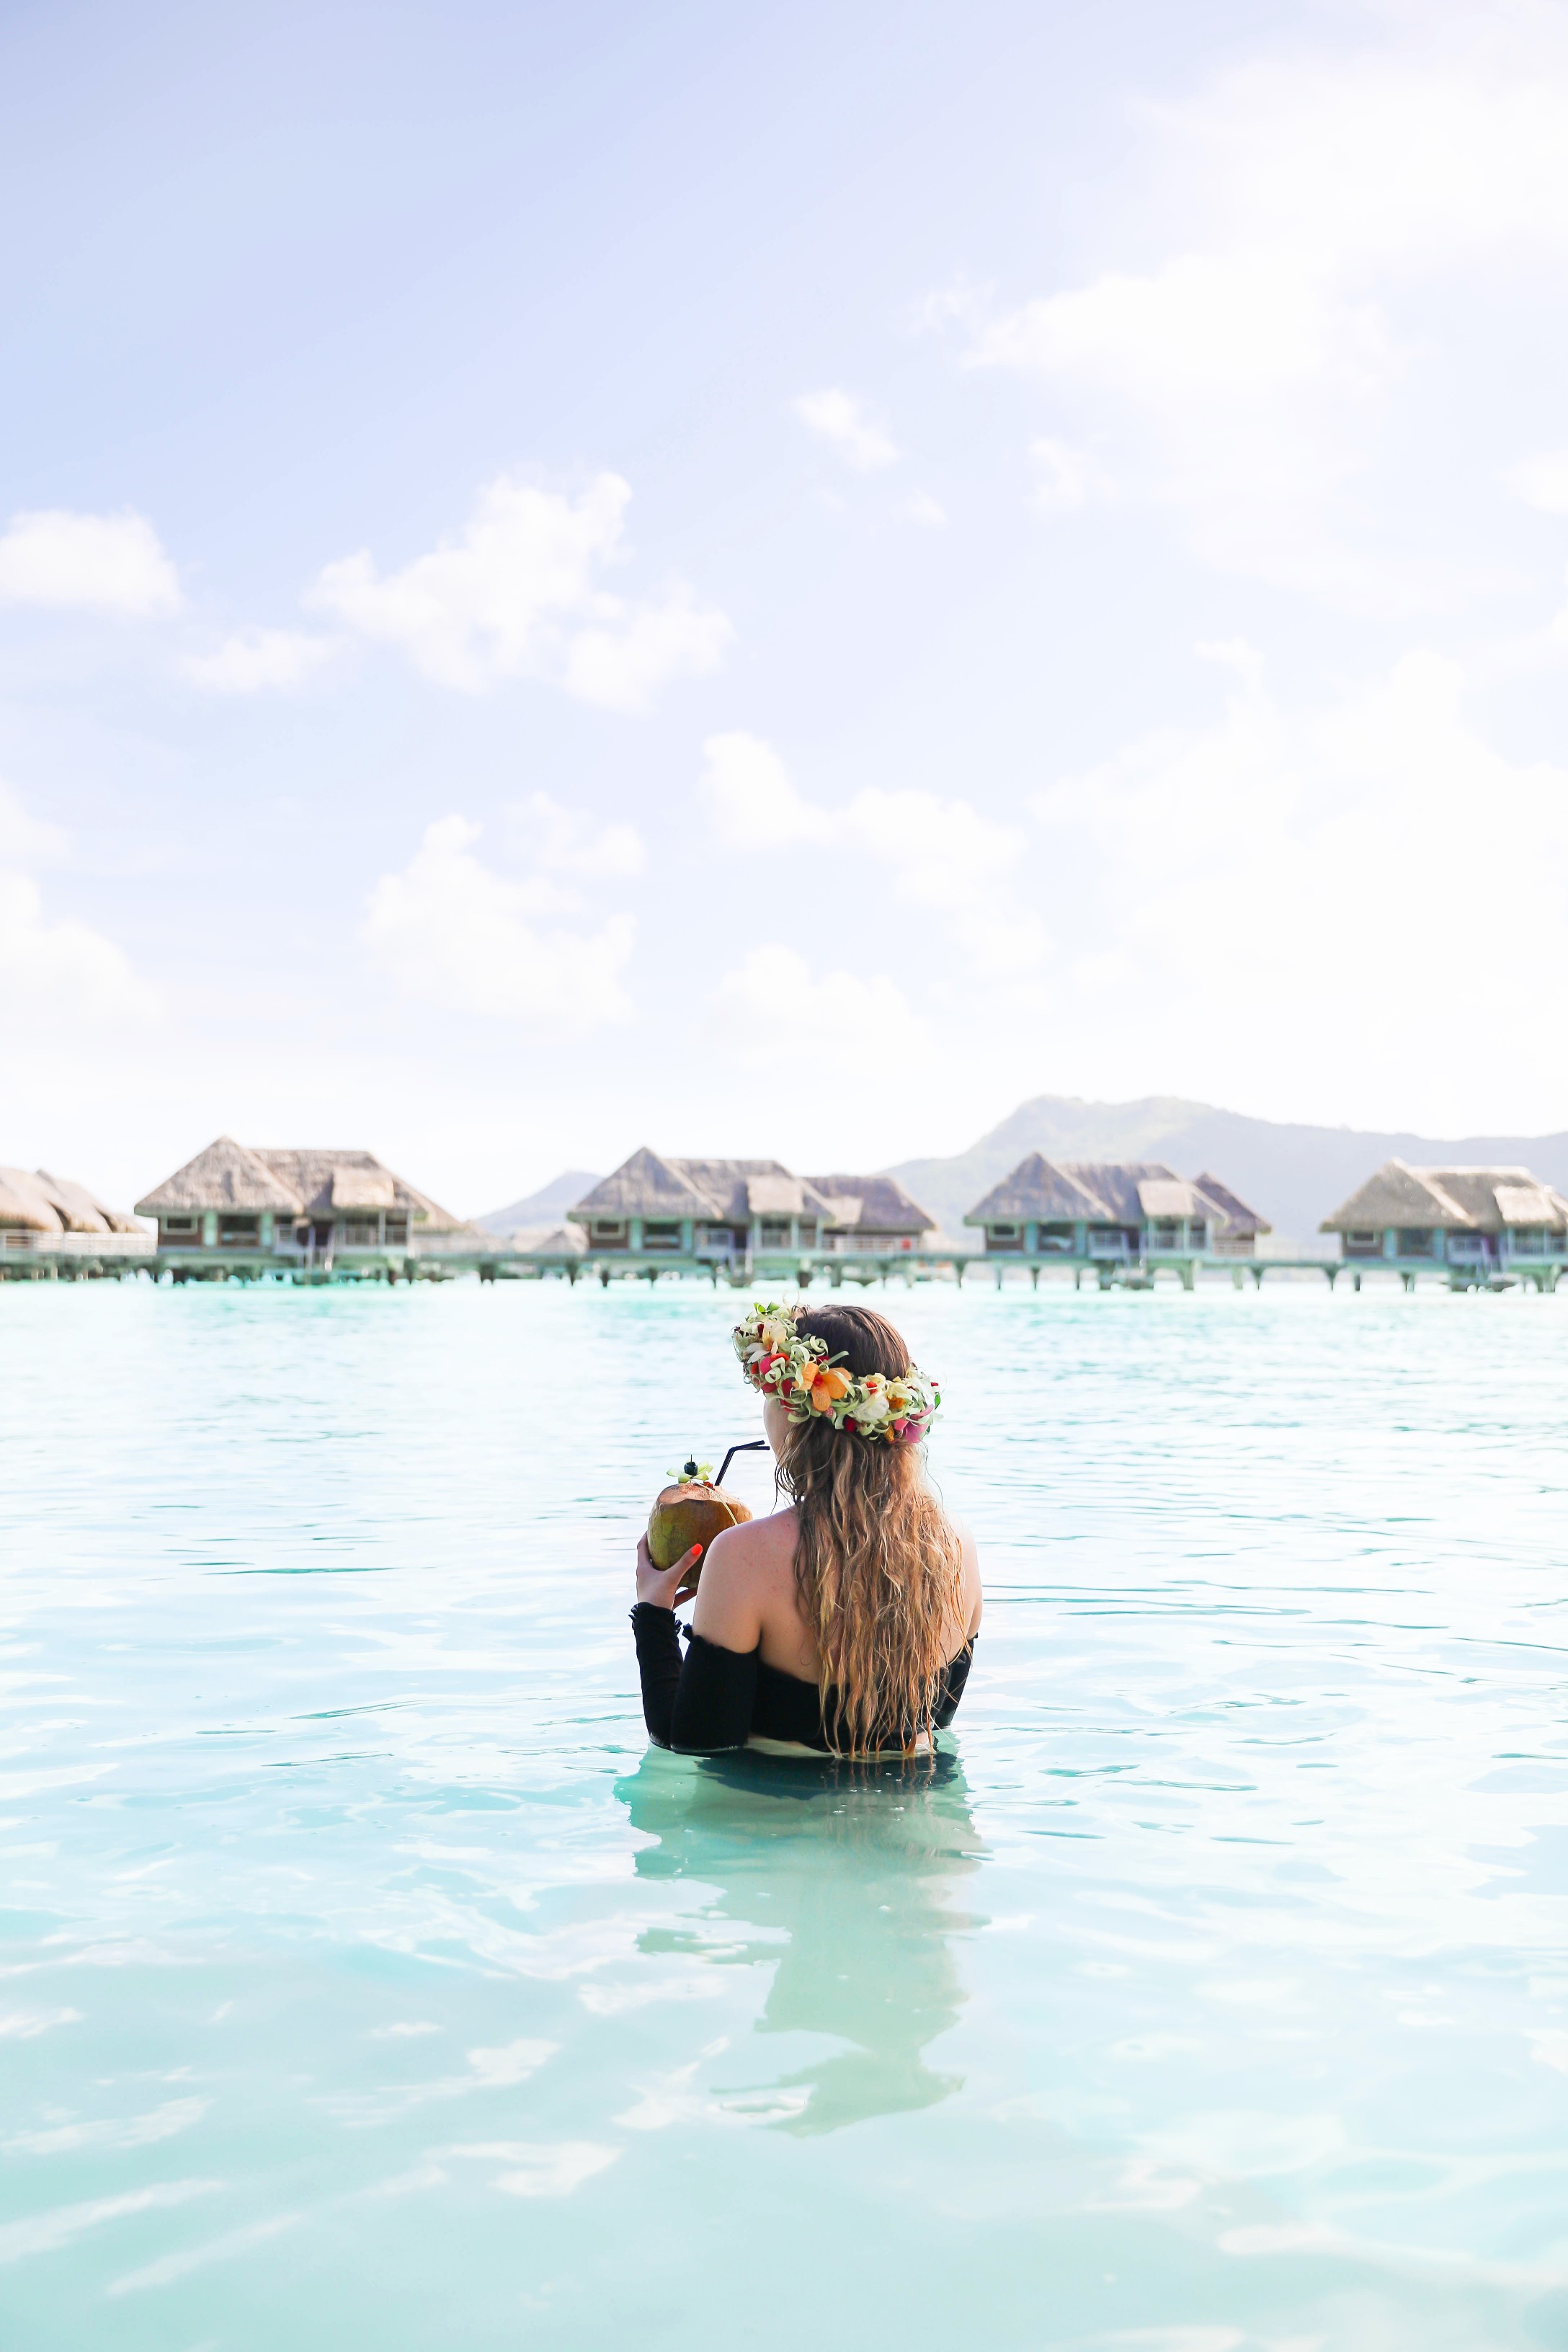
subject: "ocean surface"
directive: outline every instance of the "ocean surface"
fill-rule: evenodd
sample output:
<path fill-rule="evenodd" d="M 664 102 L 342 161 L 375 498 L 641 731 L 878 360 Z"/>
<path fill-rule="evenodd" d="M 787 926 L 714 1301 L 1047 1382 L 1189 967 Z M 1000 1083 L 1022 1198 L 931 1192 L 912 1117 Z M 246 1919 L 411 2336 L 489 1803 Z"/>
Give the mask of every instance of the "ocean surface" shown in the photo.
<path fill-rule="evenodd" d="M 0 2341 L 12 2352 L 488 2352 L 488 2347 L 1082 2347 L 1151 2352 L 1420 2352 L 1568 2344 L 1568 1299 L 1386 1293 L 875 1292 L 946 1392 L 933 1474 L 978 1534 L 989 1597 L 968 1697 L 934 1766 L 871 1771 L 754 1759 L 703 1765 L 647 1748 L 628 1623 L 635 1535 L 667 1467 L 758 1432 L 727 1342 L 737 1298 L 666 1282 L 657 1289 L 454 1286 L 373 1293 L 0 1286 Z M 753 1455 L 734 1478 L 762 1507 L 769 1483 Z"/>

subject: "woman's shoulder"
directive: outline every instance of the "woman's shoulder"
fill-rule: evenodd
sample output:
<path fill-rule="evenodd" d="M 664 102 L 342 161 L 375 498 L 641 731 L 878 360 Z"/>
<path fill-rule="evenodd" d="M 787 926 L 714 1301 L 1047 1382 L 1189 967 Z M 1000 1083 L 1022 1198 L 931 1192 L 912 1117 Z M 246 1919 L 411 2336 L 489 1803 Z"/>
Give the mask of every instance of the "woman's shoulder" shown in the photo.
<path fill-rule="evenodd" d="M 971 1638 L 978 1632 L 984 1610 L 984 1594 L 977 1542 L 972 1529 L 964 1518 L 950 1516 L 949 1522 L 959 1541 L 961 1556 L 967 1634 Z"/>
<path fill-rule="evenodd" d="M 693 1617 L 694 1628 L 707 1639 L 731 1649 L 749 1653 L 760 1641 L 763 1617 L 772 1615 L 779 1594 L 792 1584 L 797 1520 L 792 1507 L 726 1529 L 713 1540 L 705 1555 Z"/>
<path fill-rule="evenodd" d="M 776 1571 L 781 1565 L 792 1571 L 798 1532 L 798 1514 L 792 1506 L 758 1518 L 744 1521 L 721 1532 L 711 1543 L 704 1559 L 703 1573 L 706 1578 L 716 1567 L 721 1580 Z"/>

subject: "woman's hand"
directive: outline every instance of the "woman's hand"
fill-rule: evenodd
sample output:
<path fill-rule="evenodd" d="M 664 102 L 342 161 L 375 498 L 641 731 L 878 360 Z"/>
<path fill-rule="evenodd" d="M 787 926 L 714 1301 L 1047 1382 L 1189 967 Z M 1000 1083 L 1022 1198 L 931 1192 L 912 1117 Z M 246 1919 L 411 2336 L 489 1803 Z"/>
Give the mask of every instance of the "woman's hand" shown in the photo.
<path fill-rule="evenodd" d="M 678 1598 L 685 1597 L 679 1591 L 682 1580 L 695 1569 L 701 1557 L 701 1545 L 694 1545 L 669 1570 L 660 1570 L 652 1563 L 645 1534 L 639 1541 L 637 1549 L 636 1601 L 673 1611 Z"/>

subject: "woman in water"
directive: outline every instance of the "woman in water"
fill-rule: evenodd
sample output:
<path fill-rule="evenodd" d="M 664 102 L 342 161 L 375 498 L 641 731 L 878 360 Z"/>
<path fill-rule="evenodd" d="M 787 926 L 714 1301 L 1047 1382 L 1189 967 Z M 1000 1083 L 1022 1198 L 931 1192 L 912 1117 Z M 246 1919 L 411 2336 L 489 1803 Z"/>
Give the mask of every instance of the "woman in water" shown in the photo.
<path fill-rule="evenodd" d="M 652 1565 L 645 1538 L 638 1545 L 634 1628 L 646 1724 L 654 1741 L 687 1754 L 714 1754 L 745 1747 L 859 1756 L 930 1749 L 932 1733 L 950 1723 L 966 1685 L 983 1603 L 974 1538 L 949 1520 L 926 1481 L 920 1448 L 938 1396 L 913 1368 L 906 1345 L 888 1319 L 866 1307 L 831 1305 L 812 1310 L 759 1307 L 734 1334 L 744 1374 L 762 1393 L 764 1426 L 787 1507 L 727 1530 L 713 1539 L 703 1563 L 686 1657 L 682 1661 L 674 1607 L 699 1554 L 695 1547 L 665 1572 Z"/>

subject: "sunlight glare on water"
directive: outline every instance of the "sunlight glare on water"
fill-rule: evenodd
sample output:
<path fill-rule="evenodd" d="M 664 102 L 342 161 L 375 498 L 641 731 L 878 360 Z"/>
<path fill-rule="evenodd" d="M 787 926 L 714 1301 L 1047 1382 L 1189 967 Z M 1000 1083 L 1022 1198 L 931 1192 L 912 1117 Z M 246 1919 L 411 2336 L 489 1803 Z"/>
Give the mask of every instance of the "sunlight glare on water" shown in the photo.
<path fill-rule="evenodd" d="M 0 1558 L 5 1707 L 0 1772 L 0 2336 L 21 2352 L 422 2352 L 445 2347 L 855 2346 L 889 2340 L 1211 2352 L 1568 2346 L 1568 1570 L 1563 1566 L 1568 1304 L 1297 1287 L 1082 1298 L 1064 1289 L 875 1294 L 946 1388 L 933 1470 L 979 1537 L 989 1601 L 968 1697 L 934 1768 L 861 1773 L 752 1758 L 702 1765 L 647 1749 L 627 1618 L 633 1539 L 667 1466 L 757 1433 L 727 1341 L 737 1298 L 674 1284 L 357 1291 L 0 1287 Z M 769 1479 L 743 1455 L 731 1480 L 762 1508 Z"/>

